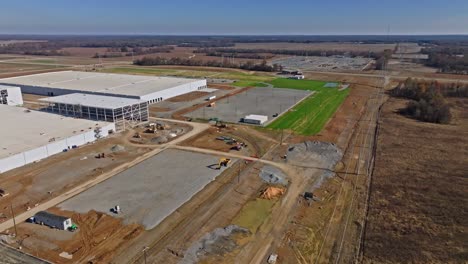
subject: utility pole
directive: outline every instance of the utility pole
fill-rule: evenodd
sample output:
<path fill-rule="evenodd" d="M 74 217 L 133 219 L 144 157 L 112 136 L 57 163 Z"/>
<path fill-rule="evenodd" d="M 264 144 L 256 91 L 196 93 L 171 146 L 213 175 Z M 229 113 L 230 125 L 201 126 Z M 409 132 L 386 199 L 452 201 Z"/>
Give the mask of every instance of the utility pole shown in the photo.
<path fill-rule="evenodd" d="M 143 248 L 144 258 L 144 263 L 147 264 L 147 258 L 146 251 L 150 248 L 146 246 Z"/>
<path fill-rule="evenodd" d="M 15 239 L 18 235 L 16 223 L 15 217 L 12 204 L 11 202 L 10 206 L 12 217 L 14 225 L 15 233 Z"/>

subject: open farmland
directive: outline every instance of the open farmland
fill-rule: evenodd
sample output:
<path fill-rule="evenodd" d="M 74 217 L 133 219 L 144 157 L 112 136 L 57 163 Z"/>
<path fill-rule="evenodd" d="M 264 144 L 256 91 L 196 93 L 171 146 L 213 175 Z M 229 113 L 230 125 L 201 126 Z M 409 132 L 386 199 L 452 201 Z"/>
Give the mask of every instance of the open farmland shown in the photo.
<path fill-rule="evenodd" d="M 467 241 L 466 231 L 468 227 L 467 223 L 468 181 L 467 177 L 468 152 L 468 118 L 467 114 L 468 103 L 467 99 L 449 99 L 453 106 L 452 113 L 455 119 L 448 125 L 426 123 L 407 118 L 395 112 L 407 105 L 407 100 L 390 98 L 383 106 L 377 146 L 377 152 L 374 175 L 371 183 L 368 221 L 363 244 L 363 263 L 466 263 L 467 257 L 466 245 Z"/>
<path fill-rule="evenodd" d="M 285 87 L 294 89 L 314 91 L 315 93 L 297 105 L 273 122 L 269 124 L 268 128 L 279 129 L 291 129 L 297 133 L 305 135 L 310 135 L 319 133 L 324 126 L 342 103 L 349 93 L 349 89 L 339 91 L 338 88 L 330 88 L 324 87 L 325 83 L 320 81 L 281 79 L 277 79 L 271 82 L 275 87 Z"/>

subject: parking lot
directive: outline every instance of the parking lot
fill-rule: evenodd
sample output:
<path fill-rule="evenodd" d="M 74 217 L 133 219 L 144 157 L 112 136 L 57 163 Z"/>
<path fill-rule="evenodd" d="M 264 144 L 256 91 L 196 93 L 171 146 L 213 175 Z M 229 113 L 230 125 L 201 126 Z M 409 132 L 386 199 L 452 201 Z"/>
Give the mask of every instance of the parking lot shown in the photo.
<path fill-rule="evenodd" d="M 218 163 L 219 157 L 208 155 L 169 149 L 162 152 L 94 187 L 59 205 L 60 209 L 84 213 L 94 210 L 123 218 L 125 223 L 141 223 L 147 230 L 153 228 L 207 185 L 226 169 L 217 170 L 210 166 Z M 111 213 L 111 209 L 116 205 L 120 206 L 122 212 L 118 214 Z"/>
<path fill-rule="evenodd" d="M 361 71 L 365 69 L 373 60 L 370 58 L 357 57 L 351 58 L 352 57 L 334 56 L 327 57 L 311 56 L 298 56 L 294 57 L 290 57 L 273 60 L 272 63 L 279 64 L 286 68 L 300 70 L 304 71 L 308 70 L 317 71 L 338 71 L 342 70 Z"/>
<path fill-rule="evenodd" d="M 185 115 L 188 117 L 202 119 L 218 118 L 219 119 L 226 122 L 236 123 L 241 121 L 245 116 L 251 114 L 268 116 L 268 121 L 265 125 L 276 119 L 273 115 L 278 114 L 280 115 L 312 93 L 311 91 L 298 90 L 281 88 L 276 88 L 256 87 L 230 97 L 217 101 L 214 107 L 203 107 Z"/>

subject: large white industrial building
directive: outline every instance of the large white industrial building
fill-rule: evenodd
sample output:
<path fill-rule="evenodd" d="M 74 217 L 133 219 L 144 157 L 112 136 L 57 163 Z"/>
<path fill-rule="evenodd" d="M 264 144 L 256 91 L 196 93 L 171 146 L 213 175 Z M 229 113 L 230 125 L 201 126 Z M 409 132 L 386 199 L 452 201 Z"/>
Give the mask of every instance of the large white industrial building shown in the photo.
<path fill-rule="evenodd" d="M 148 76 L 121 74 L 69 71 L 63 71 L 59 72 L 54 72 L 0 79 L 0 84 L 16 86 L 20 87 L 23 93 L 27 93 L 50 96 L 56 96 L 74 93 L 80 93 L 131 98 L 145 101 L 151 104 L 173 97 L 190 92 L 203 89 L 207 87 L 206 80 L 166 77 Z"/>
<path fill-rule="evenodd" d="M 0 104 L 0 118 L 1 122 L 0 127 L 0 173 L 46 158 L 50 156 L 94 141 L 106 136 L 116 130 L 113 123 L 66 117 L 60 115 L 37 111 L 29 110 L 25 108 L 8 106 Z"/>
<path fill-rule="evenodd" d="M 21 93 L 21 89 L 18 87 L 6 86 L 0 85 L 0 104 L 13 106 L 22 105 L 23 103 L 22 95 Z"/>
<path fill-rule="evenodd" d="M 65 95 L 58 96 L 40 99 L 40 101 L 48 102 L 47 110 L 51 112 L 73 117 L 110 122 L 114 122 L 117 130 L 119 131 L 135 125 L 149 120 L 148 102 L 137 99 L 109 96 L 91 94 L 75 93 Z"/>

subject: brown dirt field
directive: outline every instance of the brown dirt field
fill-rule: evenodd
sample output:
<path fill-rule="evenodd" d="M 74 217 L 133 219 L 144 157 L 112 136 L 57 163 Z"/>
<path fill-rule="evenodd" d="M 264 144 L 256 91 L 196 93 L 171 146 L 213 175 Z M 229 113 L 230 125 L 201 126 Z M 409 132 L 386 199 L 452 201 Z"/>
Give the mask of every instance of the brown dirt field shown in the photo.
<path fill-rule="evenodd" d="M 137 224 L 124 225 L 121 219 L 110 216 L 100 212 L 92 211 L 85 214 L 80 214 L 68 211 L 62 211 L 57 208 L 52 208 L 48 211 L 64 216 L 69 217 L 80 228 L 74 233 L 67 231 L 52 230 L 48 227 L 29 223 L 23 223 L 19 225 L 18 231 L 20 235 L 18 239 L 22 241 L 23 249 L 31 254 L 56 263 L 90 263 L 109 263 L 116 251 L 120 251 L 125 250 L 125 244 L 135 239 L 144 231 L 143 227 Z M 73 259 L 69 260 L 59 256 L 63 251 L 73 255 Z M 29 243 L 24 243 L 32 240 L 35 242 Z M 43 234 L 49 231 L 48 235 Z"/>
<path fill-rule="evenodd" d="M 328 50 L 351 51 L 366 51 L 380 52 L 386 49 L 391 49 L 395 48 L 395 44 L 369 44 L 347 43 L 337 43 L 333 42 L 315 43 L 289 43 L 286 42 L 282 43 L 236 43 L 235 48 L 248 49 L 275 49 L 298 50 Z"/>
<path fill-rule="evenodd" d="M 190 138 L 180 143 L 179 145 L 196 147 L 226 152 L 229 152 L 232 146 L 225 143 L 224 141 L 215 139 L 220 136 L 227 136 L 232 137 L 248 145 L 248 147 L 243 149 L 240 153 L 245 152 L 244 155 L 249 155 L 262 156 L 273 144 L 278 143 L 278 139 L 273 139 L 278 136 L 277 132 L 266 134 L 249 127 L 230 125 L 228 128 L 220 129 L 213 127 L 200 134 Z"/>
<path fill-rule="evenodd" d="M 196 91 L 192 91 L 194 92 L 191 92 L 174 97 L 171 98 L 166 101 L 173 102 L 186 102 L 194 100 L 204 96 L 206 96 L 209 94 L 205 92 Z"/>
<path fill-rule="evenodd" d="M 391 98 L 383 107 L 377 150 L 375 169 L 371 188 L 370 205 L 364 243 L 364 263 L 467 263 L 467 228 L 468 180 L 466 176 L 468 160 L 468 99 L 450 99 L 453 105 L 454 121 L 449 125 L 429 124 L 410 119 L 394 112 L 405 106 L 405 100 Z"/>

